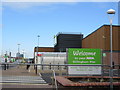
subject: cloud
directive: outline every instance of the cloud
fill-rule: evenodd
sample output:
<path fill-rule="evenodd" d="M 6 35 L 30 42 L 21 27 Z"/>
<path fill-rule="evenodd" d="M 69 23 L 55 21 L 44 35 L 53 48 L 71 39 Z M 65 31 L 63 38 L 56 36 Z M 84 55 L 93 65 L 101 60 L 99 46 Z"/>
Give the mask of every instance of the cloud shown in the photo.
<path fill-rule="evenodd" d="M 120 0 L 2 0 L 2 2 L 119 2 Z"/>
<path fill-rule="evenodd" d="M 26 9 L 36 6 L 47 6 L 51 4 L 49 3 L 39 3 L 33 2 L 35 3 L 31 2 L 7 2 L 3 3 L 3 6 L 6 6 L 13 9 Z"/>
<path fill-rule="evenodd" d="M 29 10 L 33 7 L 42 6 L 46 6 L 47 9 L 47 6 L 50 10 L 54 10 L 56 8 L 52 6 L 54 5 L 52 4 L 56 4 L 61 2 L 65 4 L 72 5 L 74 5 L 79 2 L 89 2 L 87 1 L 92 2 L 103 2 L 107 1 L 105 2 L 116 1 L 120 1 L 118 0 L 4 0 L 2 1 L 3 3 L 2 7 L 3 6 L 1 9 L 0 7 L 0 11 L 4 10 L 4 7 L 4 6 L 12 9 L 17 11 L 22 10 L 20 11 L 24 10 L 28 10 L 29 8 Z M 106 6 L 99 4 L 101 5 L 97 5 L 104 8 Z M 40 10 L 43 11 L 45 10 Z"/>
<path fill-rule="evenodd" d="M 3 2 L 75 2 L 79 0 L 77 0 L 3 0 Z"/>
<path fill-rule="evenodd" d="M 3 6 L 2 4 L 3 8 L 6 7 L 16 10 L 19 10 L 17 9 L 21 10 L 25 10 L 29 9 L 33 7 L 42 6 L 44 7 L 44 5 L 47 9 L 47 6 L 50 10 L 52 8 L 53 10 L 54 6 L 53 8 L 53 4 L 58 4 L 59 2 L 3 2 Z M 73 3 L 69 2 L 60 2 L 63 3 L 69 5 L 73 5 L 77 3 L 75 2 L 71 2 Z"/>

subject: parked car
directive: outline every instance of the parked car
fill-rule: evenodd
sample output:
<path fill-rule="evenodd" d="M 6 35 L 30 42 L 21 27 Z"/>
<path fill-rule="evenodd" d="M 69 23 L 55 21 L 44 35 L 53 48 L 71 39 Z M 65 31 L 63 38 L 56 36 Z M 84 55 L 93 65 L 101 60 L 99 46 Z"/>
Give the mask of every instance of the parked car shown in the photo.
<path fill-rule="evenodd" d="M 27 63 L 32 63 L 32 60 L 29 60 L 28 58 Z"/>

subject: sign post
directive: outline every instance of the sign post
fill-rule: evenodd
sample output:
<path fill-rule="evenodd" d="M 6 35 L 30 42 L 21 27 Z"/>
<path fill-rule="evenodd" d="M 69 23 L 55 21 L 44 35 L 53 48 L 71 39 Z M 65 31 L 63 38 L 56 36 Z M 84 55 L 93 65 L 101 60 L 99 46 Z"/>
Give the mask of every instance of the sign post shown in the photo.
<path fill-rule="evenodd" d="M 68 69 L 68 74 L 75 75 L 89 75 L 87 74 L 92 75 L 96 75 L 101 74 L 101 66 L 87 66 L 90 65 L 101 65 L 102 61 L 101 63 L 101 49 L 83 49 L 73 48 L 69 48 L 68 51 L 68 64 L 79 65 L 88 65 L 86 66 L 69 66 Z"/>

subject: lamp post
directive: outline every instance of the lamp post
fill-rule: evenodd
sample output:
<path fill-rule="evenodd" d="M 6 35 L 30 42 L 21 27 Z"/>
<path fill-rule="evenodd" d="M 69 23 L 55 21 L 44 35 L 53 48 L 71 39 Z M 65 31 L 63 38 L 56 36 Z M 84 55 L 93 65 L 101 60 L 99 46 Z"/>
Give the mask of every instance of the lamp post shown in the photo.
<path fill-rule="evenodd" d="M 18 45 L 18 53 L 20 53 L 20 44 L 16 44 Z"/>
<path fill-rule="evenodd" d="M 19 60 L 20 58 L 20 44 L 16 44 L 18 45 L 18 51 L 17 56 Z"/>
<path fill-rule="evenodd" d="M 113 61 L 112 59 L 113 59 L 112 53 L 113 53 L 112 40 L 112 22 L 115 14 L 115 10 L 111 9 L 110 8 L 107 12 L 109 20 L 110 20 L 110 89 L 112 90 L 113 88 L 113 63 L 112 65 Z"/>
<path fill-rule="evenodd" d="M 40 35 L 36 36 L 38 37 L 38 41 L 37 52 L 37 63 L 38 61 L 38 53 L 39 43 L 39 39 Z"/>
<path fill-rule="evenodd" d="M 37 50 L 36 61 L 36 65 L 38 62 L 38 52 L 39 42 L 39 38 L 40 36 L 38 34 L 37 38 L 38 36 L 38 43 Z M 36 71 L 35 69 L 37 75 L 37 64 L 36 66 Z"/>
<path fill-rule="evenodd" d="M 40 35 L 36 36 L 38 37 L 38 43 L 36 51 L 37 51 L 36 59 L 36 63 L 38 63 L 38 53 L 39 41 Z"/>

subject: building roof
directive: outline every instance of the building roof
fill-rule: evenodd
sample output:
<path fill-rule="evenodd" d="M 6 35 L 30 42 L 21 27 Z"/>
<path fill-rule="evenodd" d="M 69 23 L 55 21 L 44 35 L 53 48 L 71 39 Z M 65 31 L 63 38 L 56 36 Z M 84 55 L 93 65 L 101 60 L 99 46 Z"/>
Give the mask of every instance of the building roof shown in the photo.
<path fill-rule="evenodd" d="M 107 26 L 111 26 L 109 25 L 105 24 L 101 26 L 96 30 L 91 33 L 82 39 L 88 38 L 87 37 L 89 36 L 100 29 L 101 28 Z M 120 27 L 120 25 L 111 25 L 114 27 Z"/>

